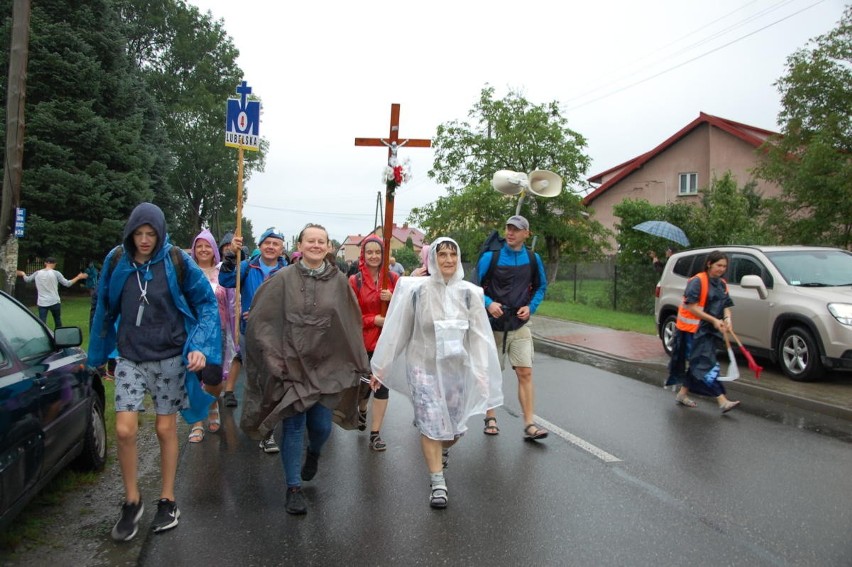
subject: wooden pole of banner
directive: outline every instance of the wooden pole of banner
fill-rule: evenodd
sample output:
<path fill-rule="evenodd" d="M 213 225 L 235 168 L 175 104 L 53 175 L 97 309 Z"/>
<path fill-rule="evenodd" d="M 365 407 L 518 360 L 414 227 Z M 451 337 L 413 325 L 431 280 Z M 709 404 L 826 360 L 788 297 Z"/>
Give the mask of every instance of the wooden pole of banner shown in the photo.
<path fill-rule="evenodd" d="M 243 147 L 239 145 L 238 152 L 237 200 L 237 207 L 235 231 L 235 238 L 241 237 L 241 232 L 243 181 L 244 153 Z M 236 253 L 236 281 L 235 304 L 235 314 L 236 328 L 239 329 L 240 322 L 242 317 L 240 292 L 241 288 L 241 247 L 239 247 Z M 239 332 L 236 332 L 234 338 L 235 344 L 239 347 Z"/>
<path fill-rule="evenodd" d="M 400 141 L 399 136 L 399 125 L 400 105 L 395 103 L 391 107 L 390 130 L 388 139 L 374 138 L 355 138 L 355 146 L 372 146 L 377 147 L 386 146 L 388 150 L 388 165 L 392 167 L 397 165 L 397 150 L 404 145 L 411 147 L 431 147 L 431 140 L 425 139 L 407 139 Z M 392 183 L 386 183 L 385 212 L 383 228 L 383 236 L 384 248 L 380 271 L 379 290 L 386 288 L 393 222 L 393 214 L 396 185 Z M 386 313 L 388 302 L 382 302 L 382 316 Z"/>

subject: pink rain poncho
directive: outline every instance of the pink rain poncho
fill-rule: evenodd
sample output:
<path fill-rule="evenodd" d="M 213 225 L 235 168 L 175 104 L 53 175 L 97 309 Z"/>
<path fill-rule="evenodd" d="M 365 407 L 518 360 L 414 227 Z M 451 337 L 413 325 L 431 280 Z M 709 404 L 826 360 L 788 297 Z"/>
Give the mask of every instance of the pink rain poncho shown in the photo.
<path fill-rule="evenodd" d="M 399 389 L 407 382 L 414 408 L 415 424 L 423 435 L 436 440 L 451 440 L 467 431 L 466 421 L 471 417 L 503 404 L 502 377 L 496 347 L 485 309 L 482 288 L 463 280 L 464 272 L 459 254 L 457 271 L 445 282 L 437 263 L 436 253 L 443 242 L 451 242 L 458 250 L 458 245 L 450 238 L 439 238 L 432 245 L 428 256 L 429 277 L 402 277 L 397 283 L 371 363 L 374 375 L 385 385 Z"/>

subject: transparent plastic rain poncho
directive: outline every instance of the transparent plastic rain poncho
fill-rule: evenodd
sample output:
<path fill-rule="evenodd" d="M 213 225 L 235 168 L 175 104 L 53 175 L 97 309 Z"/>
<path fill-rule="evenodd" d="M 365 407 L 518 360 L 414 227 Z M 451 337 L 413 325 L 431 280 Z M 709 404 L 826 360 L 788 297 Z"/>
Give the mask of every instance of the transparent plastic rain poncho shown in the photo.
<path fill-rule="evenodd" d="M 502 377 L 495 343 L 485 310 L 482 288 L 463 280 L 464 272 L 459 254 L 457 270 L 446 283 L 437 264 L 437 252 L 442 242 L 456 243 L 448 238 L 439 238 L 432 244 L 428 258 L 429 277 L 401 277 L 396 286 L 372 360 L 372 372 L 384 385 L 400 390 L 407 382 L 415 412 L 415 424 L 423 435 L 435 440 L 450 440 L 466 431 L 468 418 L 502 404 Z"/>

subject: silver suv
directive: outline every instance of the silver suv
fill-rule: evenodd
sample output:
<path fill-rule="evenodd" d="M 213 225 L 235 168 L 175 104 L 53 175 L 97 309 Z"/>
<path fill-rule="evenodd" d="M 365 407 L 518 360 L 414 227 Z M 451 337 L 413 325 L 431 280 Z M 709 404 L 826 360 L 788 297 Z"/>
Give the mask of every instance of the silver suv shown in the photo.
<path fill-rule="evenodd" d="M 728 256 L 729 264 L 725 276 L 734 305 L 733 312 L 734 331 L 753 354 L 764 356 L 779 364 L 786 375 L 795 381 L 811 381 L 820 378 L 826 369 L 852 369 L 852 253 L 834 248 L 796 246 L 722 246 L 711 248 L 693 249 L 675 254 L 669 258 L 656 289 L 655 320 L 665 350 L 670 353 L 678 306 L 681 302 L 688 278 L 703 270 L 707 253 L 718 249 Z"/>

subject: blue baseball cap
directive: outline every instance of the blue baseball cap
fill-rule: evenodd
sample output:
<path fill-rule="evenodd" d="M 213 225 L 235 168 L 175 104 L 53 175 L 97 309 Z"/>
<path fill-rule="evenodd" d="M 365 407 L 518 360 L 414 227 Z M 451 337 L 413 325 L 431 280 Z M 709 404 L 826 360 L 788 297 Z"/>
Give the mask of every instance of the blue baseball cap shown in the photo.
<path fill-rule="evenodd" d="M 258 240 L 258 247 L 268 238 L 273 238 L 278 239 L 283 241 L 285 240 L 283 234 L 279 233 L 274 227 L 270 227 L 263 232 Z"/>

